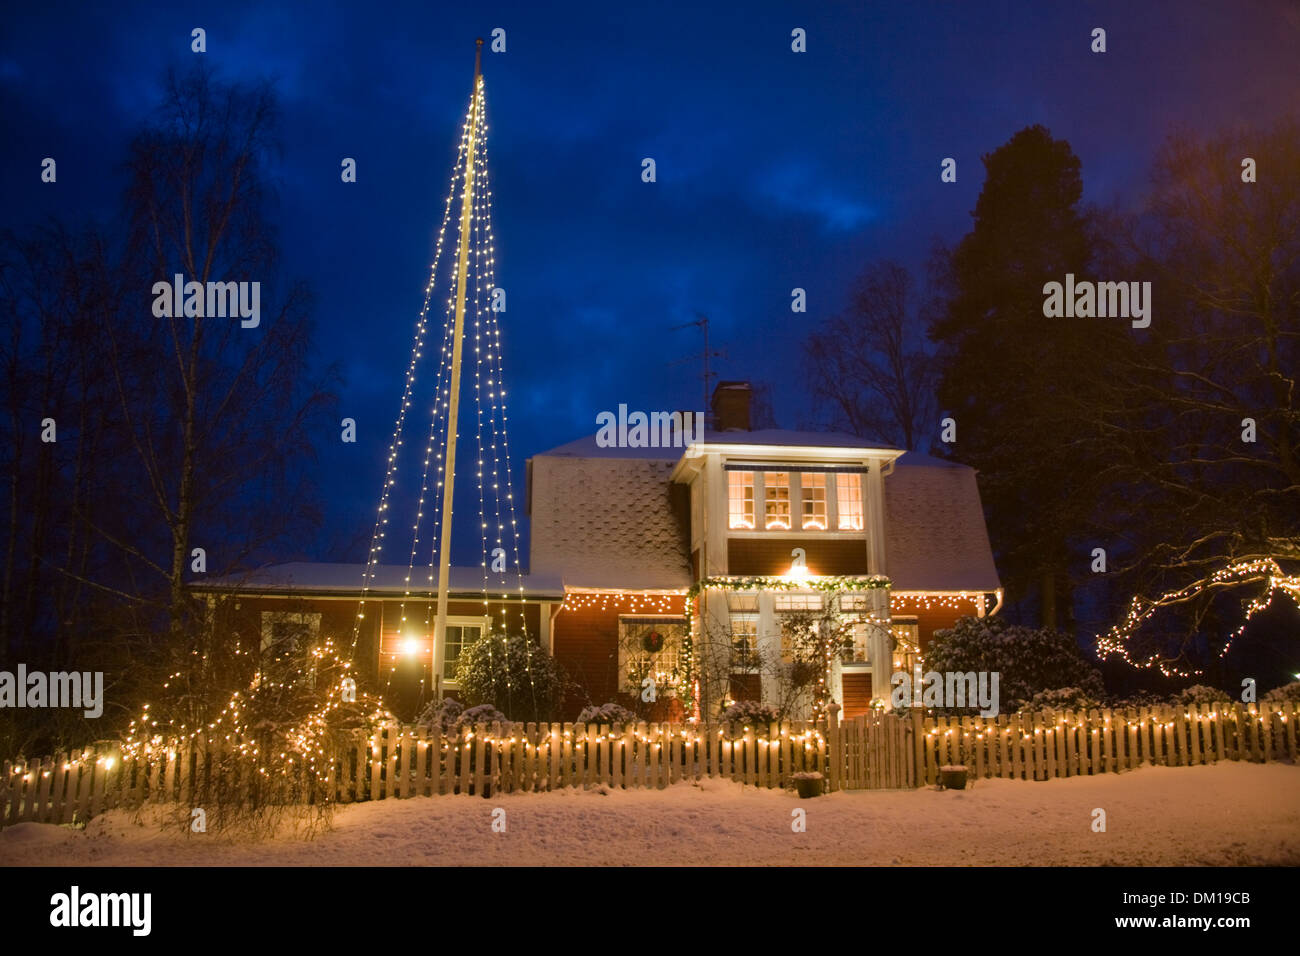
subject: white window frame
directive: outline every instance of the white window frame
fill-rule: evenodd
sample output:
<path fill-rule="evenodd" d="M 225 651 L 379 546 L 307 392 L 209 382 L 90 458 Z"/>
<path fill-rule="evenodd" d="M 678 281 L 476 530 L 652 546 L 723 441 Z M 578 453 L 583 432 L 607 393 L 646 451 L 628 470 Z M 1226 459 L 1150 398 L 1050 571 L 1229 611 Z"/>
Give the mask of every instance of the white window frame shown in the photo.
<path fill-rule="evenodd" d="M 827 476 L 834 473 L 822 472 L 804 472 L 799 474 L 798 489 L 798 499 L 799 531 L 821 534 L 831 530 L 830 486 L 835 483 L 826 480 Z M 816 476 L 822 478 L 822 516 L 823 528 L 810 527 L 805 525 L 804 505 L 805 501 L 804 492 L 804 479 L 806 475 Z"/>
<path fill-rule="evenodd" d="M 727 499 L 728 531 L 746 531 L 757 530 L 758 516 L 759 487 L 758 472 L 733 469 L 726 472 L 727 478 Z M 732 494 L 733 486 L 732 475 L 748 476 L 750 496 L 749 504 L 751 511 L 750 518 L 753 524 L 749 527 L 734 524 L 733 503 Z M 744 520 L 743 506 L 744 502 L 743 494 L 744 486 L 742 482 L 740 486 L 742 495 L 741 500 L 742 505 L 740 519 Z"/>
<path fill-rule="evenodd" d="M 275 624 L 292 624 L 307 625 L 309 643 L 317 639 L 320 633 L 322 614 L 317 612 L 261 611 L 260 653 L 264 653 L 274 645 L 274 634 L 273 629 Z"/>
<path fill-rule="evenodd" d="M 479 638 L 490 631 L 491 621 L 490 617 L 459 616 L 455 617 L 449 616 L 446 622 L 447 626 L 470 627 L 480 627 Z M 442 686 L 455 689 L 459 688 L 459 682 L 453 679 L 448 679 L 443 675 Z M 446 654 L 447 647 L 444 647 L 443 661 L 444 675 L 450 661 Z M 432 672 L 432 659 L 427 663 Z M 464 640 L 460 644 L 462 651 L 464 647 Z"/>
<path fill-rule="evenodd" d="M 793 526 L 795 513 L 797 472 L 785 471 L 766 471 L 761 473 L 763 477 L 763 509 L 761 519 L 761 530 L 770 533 L 788 533 L 798 531 Z M 769 527 L 767 510 L 768 496 L 768 476 L 774 474 L 784 474 L 786 478 L 786 491 L 787 517 L 790 527 L 785 528 L 775 527 Z"/>
<path fill-rule="evenodd" d="M 852 534 L 865 532 L 867 528 L 865 475 L 857 472 L 837 472 L 833 483 L 835 494 L 835 514 L 832 522 L 828 516 L 828 521 L 837 532 Z M 857 511 L 861 526 L 860 528 L 842 527 L 841 518 L 843 513 L 839 496 L 840 478 L 856 479 L 857 499 Z"/>

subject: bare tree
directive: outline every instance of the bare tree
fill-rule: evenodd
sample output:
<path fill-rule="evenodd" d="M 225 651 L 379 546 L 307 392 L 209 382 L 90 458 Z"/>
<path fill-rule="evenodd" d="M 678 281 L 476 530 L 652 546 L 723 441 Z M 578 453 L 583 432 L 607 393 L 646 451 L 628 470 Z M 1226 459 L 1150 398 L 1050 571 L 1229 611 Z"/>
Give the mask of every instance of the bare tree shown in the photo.
<path fill-rule="evenodd" d="M 850 309 L 828 320 L 807 340 L 806 356 L 814 399 L 831 425 L 856 434 L 888 442 L 910 450 L 919 450 L 936 428 L 935 367 L 924 345 L 924 325 L 917 317 L 912 300 L 912 280 L 907 268 L 887 260 L 871 264 L 860 276 Z"/>
<path fill-rule="evenodd" d="M 1300 368 L 1300 181 L 1292 172 L 1300 166 L 1300 122 L 1291 118 L 1270 129 L 1234 130 L 1204 141 L 1181 133 L 1170 138 L 1157 160 L 1149 204 L 1133 232 L 1132 257 L 1153 280 L 1154 307 L 1147 341 L 1114 376 L 1127 386 L 1115 395 L 1115 405 L 1095 409 L 1115 436 L 1112 461 L 1113 493 L 1103 509 L 1130 545 L 1131 558 L 1118 569 L 1138 597 L 1130 612 L 1140 613 L 1154 601 L 1183 626 L 1150 628 L 1145 648 L 1132 650 L 1134 658 L 1182 665 L 1214 658 L 1233 625 L 1215 618 L 1216 609 L 1240 620 L 1241 605 L 1217 599 L 1228 590 L 1253 589 L 1256 596 L 1281 572 L 1300 570 L 1300 397 L 1296 393 L 1296 370 Z M 1253 182 L 1242 181 L 1244 142 L 1259 171 Z M 1197 634 L 1219 632 L 1206 650 L 1196 651 Z M 1253 573 L 1223 574 L 1225 569 L 1253 563 Z"/>

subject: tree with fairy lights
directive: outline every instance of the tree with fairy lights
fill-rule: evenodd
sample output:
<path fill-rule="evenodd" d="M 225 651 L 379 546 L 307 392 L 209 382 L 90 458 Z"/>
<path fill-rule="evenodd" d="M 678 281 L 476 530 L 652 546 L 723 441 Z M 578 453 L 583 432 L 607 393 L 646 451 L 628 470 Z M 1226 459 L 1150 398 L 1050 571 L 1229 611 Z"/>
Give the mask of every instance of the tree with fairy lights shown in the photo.
<path fill-rule="evenodd" d="M 1273 604 L 1300 605 L 1300 398 L 1294 371 L 1300 367 L 1300 183 L 1294 175 L 1262 176 L 1249 183 L 1239 176 L 1241 143 L 1248 141 L 1261 167 L 1294 170 L 1300 163 L 1300 120 L 1288 119 L 1269 128 L 1227 131 L 1204 139 L 1182 134 L 1169 138 L 1156 161 L 1147 208 L 1127 233 L 1134 253 L 1154 277 L 1161 310 L 1126 363 L 1110 372 L 1121 387 L 1105 392 L 1115 403 L 1089 402 L 1089 407 L 1114 436 L 1106 470 L 1112 491 L 1100 509 L 1112 517 L 1114 540 L 1125 543 L 1127 557 L 1110 568 L 1133 596 L 1122 620 L 1097 639 L 1099 653 L 1172 676 L 1192 676 L 1226 655 L 1252 619 Z"/>

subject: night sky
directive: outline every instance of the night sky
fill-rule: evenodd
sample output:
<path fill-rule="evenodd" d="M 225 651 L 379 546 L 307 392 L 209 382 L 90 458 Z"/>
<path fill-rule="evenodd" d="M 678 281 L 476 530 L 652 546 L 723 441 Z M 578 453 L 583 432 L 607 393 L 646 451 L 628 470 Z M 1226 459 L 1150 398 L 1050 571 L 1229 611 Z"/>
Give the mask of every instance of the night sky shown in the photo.
<path fill-rule="evenodd" d="M 769 383 L 782 427 L 815 425 L 798 357 L 807 327 L 845 307 L 855 273 L 870 259 L 889 255 L 920 271 L 932 242 L 960 240 L 982 183 L 980 158 L 1034 122 L 1069 141 L 1082 160 L 1086 201 L 1129 208 L 1139 200 L 1158 143 L 1177 125 L 1206 135 L 1239 122 L 1266 122 L 1297 105 L 1300 6 L 1293 0 L 1080 3 L 752 3 L 701 13 L 697 3 L 655 3 L 612 14 L 609 4 L 346 4 L 215 3 L 11 4 L 0 23 L 0 103 L 6 142 L 0 152 L 0 228 L 23 229 L 51 218 L 111 220 L 118 210 L 126 142 L 155 103 L 166 68 L 191 66 L 190 29 L 206 28 L 208 64 L 227 80 L 277 79 L 283 118 L 276 218 L 286 278 L 304 278 L 316 293 L 317 363 L 341 367 L 340 413 L 358 420 L 359 442 L 345 446 L 332 428 L 317 442 L 327 521 L 320 540 L 282 558 L 359 559 L 374 514 L 383 463 L 471 82 L 475 37 L 506 29 L 507 53 L 484 53 L 500 282 L 510 297 L 504 322 L 517 486 L 525 457 L 591 432 L 600 410 L 698 408 L 702 398 L 699 361 L 672 363 L 701 349 L 698 332 L 670 328 L 708 314 L 723 376 Z M 40 184 L 40 160 L 58 159 L 58 185 Z M 808 289 L 808 315 L 790 313 L 790 290 Z M 340 183 L 340 160 L 358 159 L 358 183 Z M 958 183 L 940 183 L 940 160 L 958 159 Z M 1108 53 L 1090 53 L 1090 31 L 1107 28 Z M 790 31 L 807 30 L 808 53 L 791 53 Z M 658 183 L 640 181 L 643 157 L 657 160 Z"/>

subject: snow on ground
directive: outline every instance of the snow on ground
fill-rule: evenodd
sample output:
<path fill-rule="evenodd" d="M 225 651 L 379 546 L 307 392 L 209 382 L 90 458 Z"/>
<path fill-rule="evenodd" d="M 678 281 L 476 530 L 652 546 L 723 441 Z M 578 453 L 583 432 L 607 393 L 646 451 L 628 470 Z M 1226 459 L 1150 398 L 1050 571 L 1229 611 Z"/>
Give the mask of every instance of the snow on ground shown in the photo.
<path fill-rule="evenodd" d="M 289 835 L 255 843 L 160 831 L 118 810 L 93 820 L 85 830 L 42 824 L 21 824 L 0 832 L 0 865 L 610 865 L 1219 865 L 1300 864 L 1300 766 L 1226 763 L 1188 768 L 1151 767 L 1128 773 L 1037 782 L 985 779 L 966 791 L 854 791 L 804 801 L 789 792 L 758 790 L 727 781 L 680 784 L 665 791 L 567 791 L 482 798 L 453 796 L 381 801 L 340 808 L 329 831 L 311 842 Z M 1092 810 L 1099 807 L 1107 812 L 1107 833 L 1091 832 Z M 792 809 L 807 811 L 807 832 L 792 833 Z M 492 810 L 506 810 L 506 833 L 492 832 Z"/>

